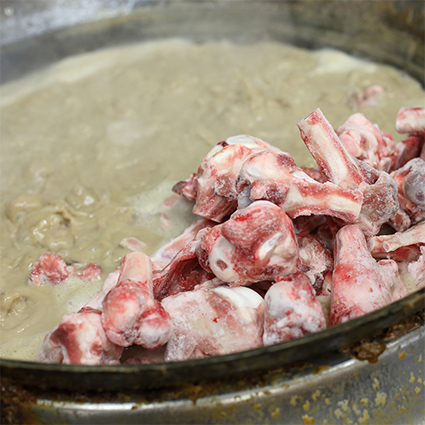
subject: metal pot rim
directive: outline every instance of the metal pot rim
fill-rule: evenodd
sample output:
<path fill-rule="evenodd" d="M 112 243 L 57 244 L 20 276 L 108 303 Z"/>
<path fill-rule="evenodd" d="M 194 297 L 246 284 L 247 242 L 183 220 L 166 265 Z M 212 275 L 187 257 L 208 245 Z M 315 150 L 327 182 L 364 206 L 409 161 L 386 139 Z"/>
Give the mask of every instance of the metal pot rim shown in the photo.
<path fill-rule="evenodd" d="M 425 305 L 425 287 L 405 298 L 366 315 L 301 338 L 270 346 L 238 353 L 179 362 L 161 363 L 156 364 L 95 366 L 79 365 L 47 364 L 6 359 L 0 359 L 2 377 L 12 379 L 16 382 L 22 381 L 31 386 L 42 388 L 59 388 L 69 390 L 87 390 L 99 387 L 107 391 L 143 388 L 156 388 L 166 386 L 174 386 L 203 379 L 215 379 L 284 367 L 289 367 L 312 358 L 326 355 L 331 356 L 333 352 L 368 337 L 372 337 L 383 330 L 404 320 L 423 310 Z M 423 322 L 420 326 L 425 329 Z"/>

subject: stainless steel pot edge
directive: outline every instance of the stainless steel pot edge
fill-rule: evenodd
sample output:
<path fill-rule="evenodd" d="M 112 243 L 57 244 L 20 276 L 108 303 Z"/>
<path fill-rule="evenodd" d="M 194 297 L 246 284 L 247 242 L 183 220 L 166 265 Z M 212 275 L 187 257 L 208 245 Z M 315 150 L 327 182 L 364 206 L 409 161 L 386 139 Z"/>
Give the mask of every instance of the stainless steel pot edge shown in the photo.
<path fill-rule="evenodd" d="M 126 395 L 122 393 L 104 393 L 87 397 L 85 393 L 48 392 L 34 400 L 21 395 L 21 414 L 24 418 L 47 424 L 64 423 L 118 424 L 155 423 L 178 424 L 185 417 L 185 423 L 268 423 L 273 424 L 322 423 L 361 423 L 376 424 L 389 423 L 393 424 L 410 423 L 420 424 L 424 416 L 425 371 L 424 366 L 425 330 L 423 326 L 412 330 L 393 340 L 382 343 L 384 351 L 379 357 L 379 361 L 361 361 L 352 357 L 353 351 L 345 351 L 329 357 L 320 356 L 299 367 L 286 370 L 278 369 L 256 378 L 241 378 L 230 383 L 226 378 L 216 384 L 202 380 L 192 385 L 183 383 L 175 390 L 159 390 L 148 393 L 136 391 Z"/>
<path fill-rule="evenodd" d="M 12 379 L 40 389 L 57 388 L 74 391 L 82 390 L 117 391 L 179 386 L 182 382 L 193 383 L 200 379 L 218 379 L 230 376 L 237 377 L 247 373 L 254 373 L 281 367 L 289 367 L 294 364 L 305 361 L 312 357 L 330 353 L 368 337 L 379 334 L 384 329 L 411 317 L 416 313 L 423 311 L 425 304 L 425 287 L 404 299 L 364 316 L 339 325 L 328 328 L 326 330 L 284 343 L 245 352 L 181 362 L 145 365 L 95 366 L 44 364 L 0 359 L 1 374 L 2 378 Z M 422 322 L 417 325 L 424 326 Z"/>
<path fill-rule="evenodd" d="M 333 47 L 366 58 L 392 65 L 409 73 L 424 84 L 424 29 L 425 7 L 423 2 L 412 0 L 394 0 L 373 2 L 366 0 L 325 0 L 318 2 L 314 0 L 252 0 L 248 1 L 232 0 L 205 0 L 201 1 L 179 0 L 51 0 L 44 2 L 24 2 L 16 0 L 6 0 L 1 3 L 0 24 L 0 45 L 2 49 L 2 58 L 0 62 L 1 80 L 5 82 L 32 72 L 67 56 L 110 46 L 170 36 L 187 38 L 200 43 L 213 40 L 231 40 L 242 43 L 264 40 L 282 41 L 309 48 Z"/>

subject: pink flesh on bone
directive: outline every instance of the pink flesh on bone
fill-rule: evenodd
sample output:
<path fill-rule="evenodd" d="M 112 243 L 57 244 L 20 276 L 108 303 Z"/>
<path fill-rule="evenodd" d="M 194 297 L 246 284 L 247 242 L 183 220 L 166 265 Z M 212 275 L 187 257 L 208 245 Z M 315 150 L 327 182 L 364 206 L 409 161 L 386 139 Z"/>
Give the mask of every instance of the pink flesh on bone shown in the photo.
<path fill-rule="evenodd" d="M 413 223 L 416 223 L 425 218 L 425 161 L 420 158 L 414 158 L 408 162 L 401 168 L 391 173 L 391 175 L 395 181 L 398 189 L 398 199 L 401 207 L 409 216 Z"/>
<path fill-rule="evenodd" d="M 388 135 L 381 132 L 377 126 L 373 124 L 361 113 L 352 114 L 336 131 L 337 136 L 338 135 L 340 140 L 350 154 L 379 170 L 389 171 L 391 162 L 388 158 L 393 154 L 395 147 L 393 139 Z"/>
<path fill-rule="evenodd" d="M 265 299 L 264 333 L 263 340 L 265 346 L 279 343 L 306 335 L 326 328 L 326 321 L 324 313 L 320 304 L 314 295 L 311 287 L 309 278 L 304 273 L 300 273 L 291 275 L 278 281 L 270 287 L 266 294 Z"/>
<path fill-rule="evenodd" d="M 315 294 L 320 295 L 322 291 L 322 288 L 326 274 L 333 270 L 333 259 L 331 251 L 326 248 L 323 242 L 316 237 L 311 235 L 303 237 L 298 237 L 299 252 L 301 263 L 301 270 L 308 278 Z"/>
<path fill-rule="evenodd" d="M 364 196 L 362 208 L 358 222 L 366 234 L 372 235 L 378 232 L 382 224 L 394 217 L 398 211 L 397 188 L 391 177 L 384 171 L 379 172 L 366 162 L 358 160 L 352 156 L 344 146 L 321 111 L 317 109 L 298 123 L 301 135 L 306 145 L 318 164 L 321 172 L 327 176 L 330 181 L 344 188 L 360 189 Z M 390 139 L 384 135 L 380 135 L 378 130 L 360 114 L 354 116 L 354 121 L 361 121 L 363 126 L 367 127 L 370 138 L 379 136 L 376 140 L 377 151 L 388 155 L 392 152 Z"/>
<path fill-rule="evenodd" d="M 393 227 L 396 231 L 404 231 L 408 229 L 411 226 L 412 222 L 408 214 L 400 207 L 399 208 L 397 212 L 388 222 L 389 225 Z"/>
<path fill-rule="evenodd" d="M 197 193 L 197 173 L 192 173 L 190 177 L 187 179 L 183 181 L 181 181 L 175 184 L 172 189 L 175 193 L 185 197 L 189 200 L 192 201 L 196 201 Z"/>
<path fill-rule="evenodd" d="M 399 232 L 389 235 L 382 235 L 373 237 L 368 240 L 368 246 L 370 251 L 373 255 L 383 253 L 390 253 L 398 250 L 398 249 L 412 246 L 425 244 L 425 221 L 415 225 L 403 232 Z"/>
<path fill-rule="evenodd" d="M 292 223 L 288 216 L 277 206 L 267 201 L 257 201 L 246 208 L 235 212 L 228 221 L 214 227 L 203 234 L 198 251 L 198 258 L 203 268 L 214 273 L 216 277 L 232 286 L 244 285 L 265 280 L 275 280 L 276 276 L 292 273 L 298 269 L 298 247 Z"/>
<path fill-rule="evenodd" d="M 161 300 L 167 296 L 176 294 L 180 292 L 191 291 L 197 286 L 214 278 L 213 274 L 200 266 L 197 255 L 197 250 L 200 244 L 200 239 L 198 238 L 190 242 L 180 251 L 176 255 L 168 265 L 164 269 L 157 271 L 153 274 L 153 289 L 155 298 Z M 199 234 L 203 234 L 206 230 L 202 229 Z"/>
<path fill-rule="evenodd" d="M 389 267 L 384 270 L 371 255 L 368 249 L 365 237 L 359 226 L 355 225 L 349 225 L 340 229 L 336 237 L 334 253 L 334 267 L 332 283 L 330 322 L 333 325 L 361 316 L 383 307 L 396 300 L 400 289 L 393 286 L 398 277 L 388 280 Z"/>
<path fill-rule="evenodd" d="M 165 361 L 178 361 L 215 355 L 227 354 L 255 348 L 262 346 L 264 311 L 264 302 L 260 295 L 248 288 L 242 287 L 231 288 L 222 287 L 210 290 L 200 290 L 182 293 L 163 299 L 163 306 L 170 315 L 173 325 L 172 334 L 166 348 Z"/>
<path fill-rule="evenodd" d="M 153 290 L 151 264 L 149 257 L 139 252 L 133 252 L 124 256 L 117 285 L 108 293 L 103 302 L 102 324 L 109 339 L 118 345 L 125 347 L 135 344 L 151 349 L 157 348 L 167 342 L 171 331 L 171 325 L 169 316 L 163 309 L 161 305 L 153 296 Z"/>
<path fill-rule="evenodd" d="M 397 185 L 393 178 L 387 173 L 382 171 L 379 177 L 373 185 L 363 185 L 363 203 L 359 217 L 358 223 L 365 234 L 369 236 L 376 235 L 380 230 L 382 225 L 395 217 L 399 209 L 399 203 L 397 195 Z"/>
<path fill-rule="evenodd" d="M 241 135 L 229 138 L 215 146 L 206 156 L 199 167 L 197 175 L 196 200 L 193 212 L 202 217 L 210 219 L 217 222 L 221 222 L 224 218 L 234 212 L 237 208 L 237 194 L 235 188 L 235 181 L 242 165 L 247 158 L 254 153 L 268 149 L 276 149 L 269 144 L 251 136 Z"/>
<path fill-rule="evenodd" d="M 389 252 L 371 252 L 372 256 L 376 259 L 391 259 L 398 262 L 408 262 L 415 261 L 419 258 L 420 254 L 420 247 L 417 245 L 411 245 L 409 246 L 405 246 L 394 250 Z"/>
<path fill-rule="evenodd" d="M 399 269 L 397 264 L 394 260 L 390 259 L 383 259 L 378 262 L 382 274 L 383 274 L 385 282 L 389 289 L 392 294 L 393 300 L 396 301 L 407 296 L 408 295 L 408 291 L 401 278 L 399 273 Z"/>
<path fill-rule="evenodd" d="M 100 279 L 102 271 L 99 265 L 92 263 L 90 263 L 84 267 L 80 270 L 76 271 L 76 273 L 75 273 L 77 277 L 84 281 L 91 281 L 96 279 Z"/>
<path fill-rule="evenodd" d="M 396 170 L 404 166 L 408 162 L 413 159 L 420 156 L 421 150 L 424 146 L 424 135 L 420 136 L 414 135 L 410 135 L 408 138 L 396 144 L 395 149 L 392 167 L 390 171 Z"/>
<path fill-rule="evenodd" d="M 335 131 L 318 108 L 298 123 L 301 136 L 319 166 L 319 170 L 297 166 L 290 155 L 256 138 L 244 135 L 229 138 L 218 144 L 207 154 L 197 172 L 173 188 L 177 193 L 166 199 L 160 209 L 163 226 L 173 224 L 165 212 L 181 201 L 195 201 L 194 212 L 204 217 L 190 225 L 183 234 L 162 247 L 149 258 L 140 251 L 145 245 L 135 238 L 125 238 L 121 245 L 135 252 L 125 255 L 120 269 L 107 277 L 100 293 L 77 313 L 64 316 L 60 324 L 46 336 L 37 359 L 42 362 L 76 364 L 118 364 L 124 348 L 134 344 L 152 350 L 162 346 L 166 361 L 175 361 L 236 352 L 281 342 L 324 329 L 326 325 L 325 315 L 315 295 L 331 297 L 330 326 L 374 311 L 407 295 L 399 270 L 414 280 L 417 288 L 425 287 L 425 222 L 420 222 L 425 216 L 425 108 L 402 108 L 397 118 L 397 131 L 410 135 L 399 144 L 360 114 L 353 114 Z M 68 264 L 57 254 L 44 254 L 34 265 L 29 280 L 30 285 L 58 284 L 73 276 L 89 281 L 100 277 L 101 267 L 91 263 L 84 267 Z M 397 230 L 396 234 L 375 236 L 385 222 Z M 149 357 L 129 358 L 128 363 L 150 363 Z"/>
<path fill-rule="evenodd" d="M 396 121 L 396 129 L 399 133 L 404 134 L 425 134 L 425 108 L 409 108 L 405 107 L 400 109 L 397 116 Z"/>
<path fill-rule="evenodd" d="M 92 263 L 80 268 L 78 268 L 73 265 L 67 265 L 64 259 L 60 255 L 49 253 L 47 253 L 42 255 L 34 265 L 29 277 L 28 283 L 33 286 L 39 286 L 45 284 L 51 284 L 56 285 L 67 280 L 71 276 L 77 277 L 79 279 L 86 282 L 99 279 L 102 271 L 99 265 Z"/>
<path fill-rule="evenodd" d="M 122 353 L 123 349 L 110 341 L 106 336 L 101 321 L 101 312 L 90 308 L 83 308 L 80 312 L 67 315 L 64 316 L 61 322 L 53 331 L 46 335 L 39 353 L 37 357 L 37 361 L 49 363 L 78 364 L 90 365 L 111 364 L 118 364 Z"/>
<path fill-rule="evenodd" d="M 67 279 L 70 275 L 70 271 L 62 257 L 58 255 L 50 253 L 47 253 L 42 255 L 34 265 L 29 278 L 29 284 L 36 286 L 38 286 L 47 280 L 48 283 L 57 284 Z"/>
<path fill-rule="evenodd" d="M 299 216 L 322 215 L 330 215 L 341 219 L 347 222 L 353 222 L 357 220 L 361 208 L 363 197 L 360 191 L 342 189 L 338 186 L 330 182 L 320 183 L 311 178 L 295 165 L 294 161 L 289 154 L 282 152 L 263 151 L 250 157 L 244 164 L 240 172 L 236 185 L 239 196 L 239 206 L 243 208 L 252 201 L 261 200 L 267 200 L 277 205 L 293 219 Z"/>

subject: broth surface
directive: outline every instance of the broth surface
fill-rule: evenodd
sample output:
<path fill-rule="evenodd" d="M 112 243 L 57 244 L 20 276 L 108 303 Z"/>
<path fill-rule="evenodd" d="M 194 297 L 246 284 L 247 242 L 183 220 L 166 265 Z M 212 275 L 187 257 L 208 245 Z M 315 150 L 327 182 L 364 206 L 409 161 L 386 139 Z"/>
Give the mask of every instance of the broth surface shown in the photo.
<path fill-rule="evenodd" d="M 173 184 L 194 172 L 207 152 L 219 141 L 236 134 L 251 134 L 292 154 L 298 165 L 315 166 L 300 137 L 295 123 L 319 106 L 335 128 L 353 112 L 363 112 L 368 119 L 399 141 L 403 138 L 395 132 L 395 118 L 401 106 L 424 106 L 425 93 L 417 82 L 394 68 L 360 60 L 333 50 L 310 51 L 282 44 L 267 42 L 244 46 L 225 42 L 198 45 L 184 40 L 176 39 L 139 44 L 72 57 L 38 73 L 0 88 L 0 154 L 1 238 L 0 357 L 33 361 L 45 334 L 58 324 L 63 314 L 75 312 L 99 291 L 103 281 L 85 283 L 77 280 L 56 286 L 32 287 L 26 283 L 34 262 L 45 252 L 59 253 L 66 261 L 87 264 L 93 261 L 102 267 L 104 277 L 117 268 L 128 250 L 119 245 L 124 237 L 136 237 L 146 244 L 145 253 L 150 254 L 179 233 L 194 220 L 189 202 L 180 202 L 165 214 L 160 204 L 170 195 Z M 367 89 L 378 86 L 383 91 L 367 98 Z"/>

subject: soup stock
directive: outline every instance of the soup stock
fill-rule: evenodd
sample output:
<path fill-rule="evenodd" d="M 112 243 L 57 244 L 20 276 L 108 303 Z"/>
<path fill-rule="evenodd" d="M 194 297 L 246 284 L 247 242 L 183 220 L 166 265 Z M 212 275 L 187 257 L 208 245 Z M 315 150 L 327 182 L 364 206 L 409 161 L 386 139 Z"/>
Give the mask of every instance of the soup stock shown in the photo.
<path fill-rule="evenodd" d="M 195 170 L 206 153 L 219 141 L 236 134 L 250 134 L 266 141 L 291 154 L 299 166 L 315 166 L 302 141 L 295 124 L 314 108 L 320 107 L 335 128 L 352 113 L 359 111 L 384 131 L 401 140 L 394 127 L 397 113 L 401 106 L 424 106 L 424 92 L 419 83 L 400 71 L 388 66 L 358 59 L 336 50 L 326 49 L 311 51 L 275 42 L 265 42 L 242 46 L 226 42 L 195 44 L 183 39 L 171 39 L 102 50 L 68 58 L 28 77 L 3 85 L 1 91 L 2 138 L 1 142 L 2 252 L 1 314 L 0 321 L 2 336 L 1 357 L 33 361 L 46 333 L 59 323 L 62 315 L 76 311 L 98 292 L 106 275 L 117 268 L 128 249 L 120 244 L 124 238 L 135 237 L 142 241 L 143 252 L 150 254 L 173 237 L 178 235 L 195 219 L 189 201 L 181 201 L 168 210 L 162 202 L 171 194 L 172 186 Z M 92 262 L 100 265 L 103 271 L 101 280 L 86 282 L 76 279 L 54 286 L 33 287 L 28 285 L 28 276 L 33 265 L 44 252 L 58 252 L 69 262 L 85 265 Z"/>

